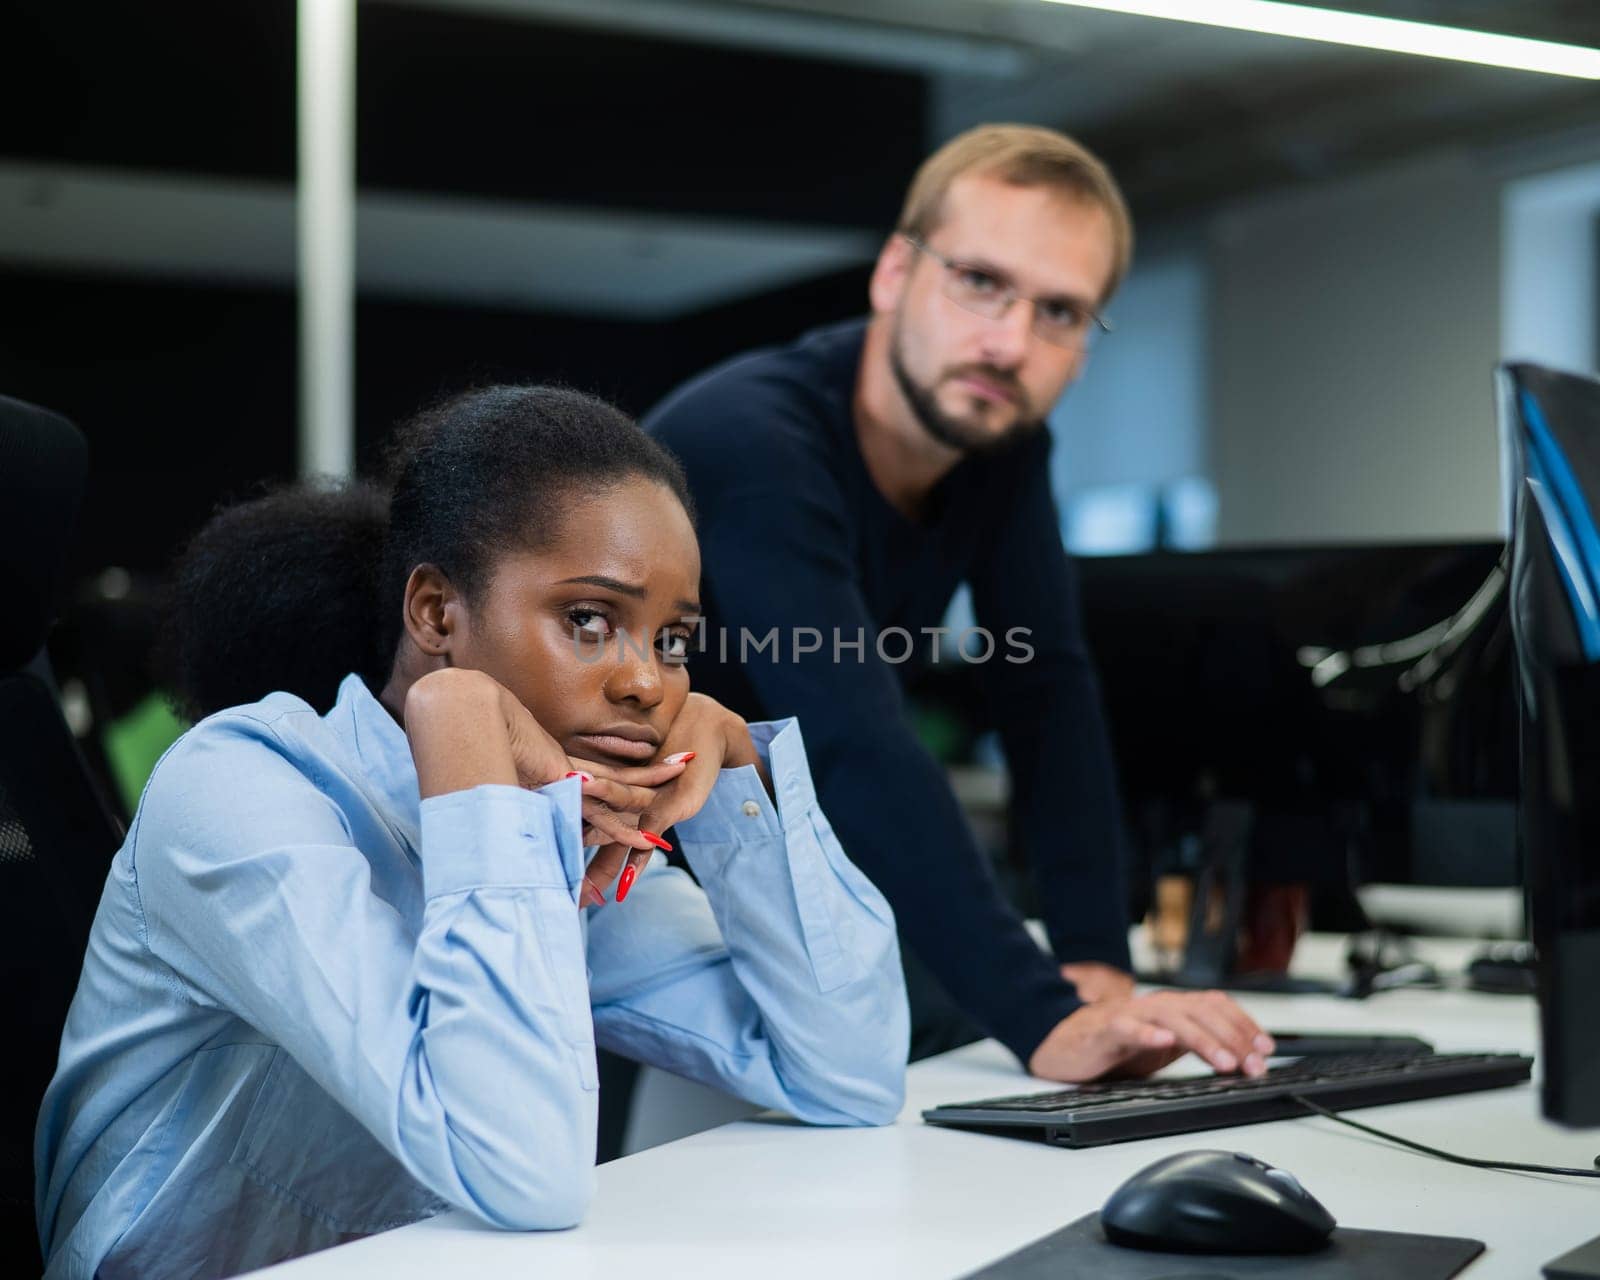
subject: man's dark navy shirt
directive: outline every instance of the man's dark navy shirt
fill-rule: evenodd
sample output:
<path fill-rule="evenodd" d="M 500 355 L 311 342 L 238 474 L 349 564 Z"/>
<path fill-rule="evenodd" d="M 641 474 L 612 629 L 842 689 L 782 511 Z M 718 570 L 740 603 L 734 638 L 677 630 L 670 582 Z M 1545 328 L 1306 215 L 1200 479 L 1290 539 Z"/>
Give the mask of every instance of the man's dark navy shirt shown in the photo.
<path fill-rule="evenodd" d="M 965 457 L 935 489 L 922 522 L 906 520 L 876 489 L 859 450 L 852 408 L 866 325 L 857 321 L 808 333 L 792 346 L 749 354 L 718 367 L 680 388 L 647 417 L 646 428 L 681 459 L 699 512 L 707 650 L 691 661 L 691 683 L 749 719 L 800 717 L 822 808 L 852 860 L 876 882 L 895 910 L 902 936 L 966 1012 L 1026 1062 L 1043 1037 L 1080 1002 L 1004 900 L 938 762 L 919 744 L 906 714 L 904 680 L 916 667 L 879 657 L 878 633 L 899 626 L 927 647 L 922 628 L 938 626 L 959 583 L 970 584 L 976 623 L 993 635 L 994 653 L 980 668 L 1013 779 L 1012 827 L 1028 856 L 1057 959 L 1129 966 L 1119 806 L 1106 728 L 1080 622 L 1077 588 L 1049 488 L 1049 435 L 1042 428 L 996 450 Z M 821 648 L 795 660 L 795 632 L 803 649 L 815 642 L 806 627 L 821 632 Z M 882 652 L 897 660 L 908 641 L 886 634 Z M 753 649 L 775 627 L 777 646 Z M 753 639 L 740 662 L 740 630 Z M 983 645 L 971 636 L 965 652 L 977 656 Z"/>

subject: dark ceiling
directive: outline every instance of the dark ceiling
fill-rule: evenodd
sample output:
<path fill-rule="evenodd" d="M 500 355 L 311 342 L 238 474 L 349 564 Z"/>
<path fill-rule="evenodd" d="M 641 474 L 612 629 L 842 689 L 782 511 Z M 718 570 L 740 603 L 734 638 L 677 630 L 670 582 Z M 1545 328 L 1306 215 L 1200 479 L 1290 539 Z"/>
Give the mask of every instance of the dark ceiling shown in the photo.
<path fill-rule="evenodd" d="M 887 40 L 933 33 L 1026 47 L 1027 64 L 1012 77 L 763 50 L 759 39 L 698 42 L 649 30 L 650 14 L 671 15 L 673 2 L 633 6 L 627 27 L 574 21 L 573 7 L 491 4 L 362 3 L 359 16 L 358 177 L 368 187 L 880 229 L 893 212 L 906 176 L 929 144 L 960 126 L 995 116 L 1041 120 L 1077 132 L 1111 160 L 1143 215 L 1179 210 L 1244 191 L 1348 171 L 1426 146 L 1493 140 L 1600 120 L 1600 95 L 1591 83 L 1222 32 L 1015 0 L 940 0 L 919 6 L 900 0 L 754 0 L 716 7 L 740 18 L 801 15 Z M 155 8 L 55 0 L 11 0 L 5 20 L 7 74 L 0 83 L 0 157 L 287 180 L 294 167 L 293 0 L 171 0 Z M 1590 0 L 1369 0 L 1340 7 L 1568 41 L 1600 42 L 1600 8 Z"/>

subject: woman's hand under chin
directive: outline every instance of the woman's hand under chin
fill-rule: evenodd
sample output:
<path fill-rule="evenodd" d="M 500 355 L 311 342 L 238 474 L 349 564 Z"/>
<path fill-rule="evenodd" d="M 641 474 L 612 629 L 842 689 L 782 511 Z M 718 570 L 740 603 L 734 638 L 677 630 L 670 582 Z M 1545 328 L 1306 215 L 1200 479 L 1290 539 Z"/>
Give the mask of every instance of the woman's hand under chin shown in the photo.
<path fill-rule="evenodd" d="M 690 693 L 661 747 L 660 765 L 683 765 L 678 776 L 655 787 L 652 801 L 638 814 L 638 826 L 644 832 L 657 833 L 700 812 L 723 769 L 754 765 L 770 796 L 773 785 L 744 720 L 704 694 Z M 586 871 L 586 878 L 601 895 L 615 880 L 617 902 L 624 900 L 639 870 L 649 861 L 650 853 L 615 842 L 600 849 Z"/>
<path fill-rule="evenodd" d="M 517 698 L 485 672 L 461 668 L 445 668 L 421 677 L 406 694 L 404 726 L 417 770 L 420 796 L 425 799 L 490 783 L 534 788 L 581 773 L 583 839 L 586 844 L 601 844 L 624 855 L 630 848 L 645 858 L 658 841 L 641 829 L 640 815 L 654 802 L 657 787 L 675 780 L 685 771 L 682 763 L 662 761 L 645 767 L 611 769 L 569 757 Z M 604 899 L 600 891 L 617 875 L 615 867 L 597 887 L 592 874 L 587 874 L 579 905 L 592 905 Z"/>

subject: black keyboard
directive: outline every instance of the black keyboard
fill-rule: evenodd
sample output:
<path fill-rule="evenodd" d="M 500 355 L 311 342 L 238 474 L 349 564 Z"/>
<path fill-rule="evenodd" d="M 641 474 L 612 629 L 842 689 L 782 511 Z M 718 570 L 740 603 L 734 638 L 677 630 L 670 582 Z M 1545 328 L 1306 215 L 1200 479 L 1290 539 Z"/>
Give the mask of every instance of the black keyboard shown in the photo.
<path fill-rule="evenodd" d="M 933 1124 L 1037 1136 L 1061 1146 L 1082 1147 L 1304 1116 L 1310 1112 L 1293 1098 L 1302 1095 L 1333 1111 L 1510 1086 L 1530 1078 L 1532 1058 L 1513 1054 L 1467 1053 L 1385 1053 L 1308 1057 L 1273 1068 L 1261 1077 L 1213 1076 L 1092 1084 L 1047 1092 L 946 1105 L 923 1111 L 924 1120 Z"/>

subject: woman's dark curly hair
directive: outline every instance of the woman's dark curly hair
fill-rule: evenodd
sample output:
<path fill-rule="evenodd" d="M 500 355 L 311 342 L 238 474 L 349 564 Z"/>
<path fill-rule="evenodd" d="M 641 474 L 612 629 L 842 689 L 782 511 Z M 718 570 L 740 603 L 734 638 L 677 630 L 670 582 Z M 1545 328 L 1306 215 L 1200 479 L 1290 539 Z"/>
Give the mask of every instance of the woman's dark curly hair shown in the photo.
<path fill-rule="evenodd" d="M 355 671 L 376 692 L 387 682 L 401 635 L 404 590 L 413 568 L 424 563 L 438 566 L 469 600 L 487 584 L 499 556 L 547 546 L 572 504 L 641 477 L 668 487 L 694 518 L 688 488 L 678 462 L 621 411 L 595 397 L 559 387 L 502 385 L 468 391 L 425 411 L 401 427 L 390 449 L 383 483 L 306 484 L 221 509 L 187 546 L 176 566 L 163 665 L 180 710 L 196 718 L 282 690 L 296 694 L 322 712 L 331 707 L 343 676 Z"/>

